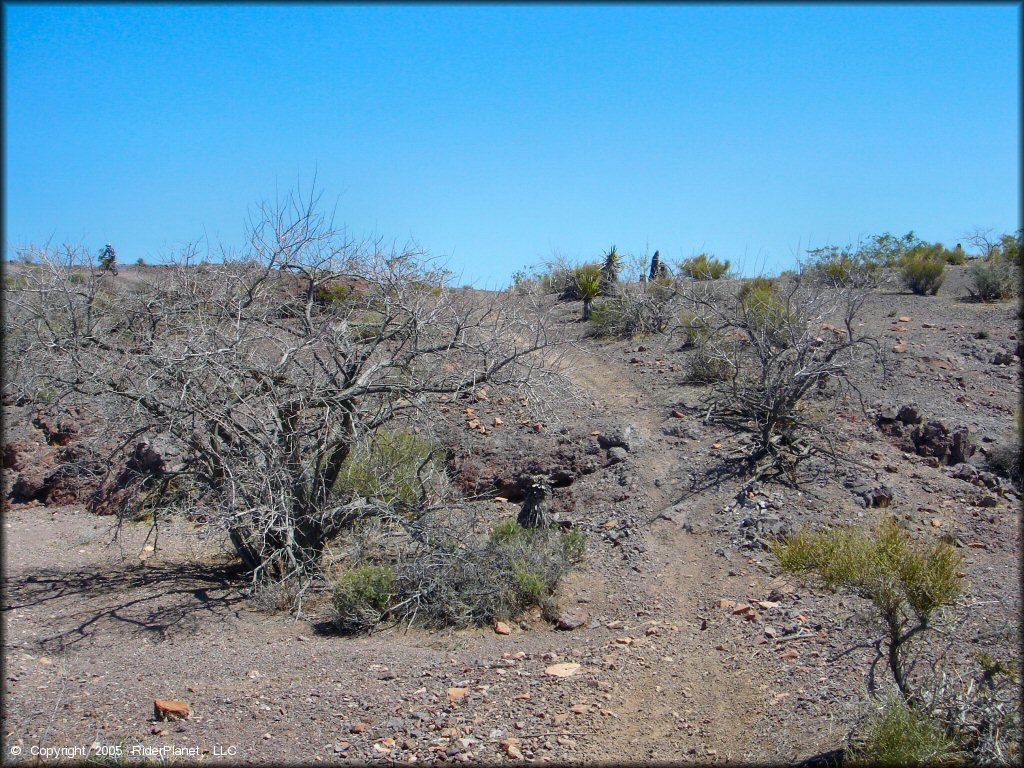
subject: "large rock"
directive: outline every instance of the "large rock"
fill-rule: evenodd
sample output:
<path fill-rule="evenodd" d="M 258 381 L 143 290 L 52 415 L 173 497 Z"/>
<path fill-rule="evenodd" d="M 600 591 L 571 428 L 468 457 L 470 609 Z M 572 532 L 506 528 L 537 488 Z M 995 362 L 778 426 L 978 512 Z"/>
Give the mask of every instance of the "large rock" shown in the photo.
<path fill-rule="evenodd" d="M 599 445 L 603 448 L 608 449 L 618 447 L 622 448 L 632 453 L 639 449 L 644 444 L 644 439 L 638 426 L 631 423 L 619 428 L 613 429 L 598 436 Z"/>
<path fill-rule="evenodd" d="M 509 431 L 505 433 L 497 432 L 483 445 L 456 448 L 447 458 L 452 478 L 461 492 L 468 496 L 495 494 L 514 502 L 525 501 L 536 476 L 544 476 L 555 491 L 551 502 L 557 506 L 565 492 L 558 493 L 558 489 L 564 489 L 571 485 L 580 477 L 600 469 L 603 463 L 598 450 L 589 437 L 562 437 L 554 440 L 550 437 Z"/>
<path fill-rule="evenodd" d="M 953 430 L 943 421 L 931 421 L 916 427 L 912 430 L 910 437 L 918 455 L 936 458 L 940 464 L 956 465 L 966 461 L 977 451 L 977 441 L 974 432 L 967 427 L 963 427 Z"/>

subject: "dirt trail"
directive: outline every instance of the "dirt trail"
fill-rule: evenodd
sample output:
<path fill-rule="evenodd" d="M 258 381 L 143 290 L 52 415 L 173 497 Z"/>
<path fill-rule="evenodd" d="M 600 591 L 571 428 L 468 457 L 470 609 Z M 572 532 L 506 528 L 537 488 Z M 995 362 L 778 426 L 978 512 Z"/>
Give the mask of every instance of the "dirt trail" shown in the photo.
<path fill-rule="evenodd" d="M 597 734 L 587 750 L 596 755 L 620 755 L 625 759 L 687 757 L 686 747 L 700 731 L 699 740 L 713 752 L 696 756 L 704 760 L 709 753 L 730 760 L 742 759 L 747 753 L 751 728 L 766 697 L 753 683 L 759 677 L 726 669 L 714 647 L 714 640 L 701 628 L 703 607 L 717 598 L 714 587 L 727 573 L 702 536 L 686 532 L 668 512 L 674 500 L 658 480 L 686 474 L 679 458 L 665 442 L 660 428 L 670 407 L 636 381 L 631 369 L 612 356 L 592 353 L 581 355 L 569 376 L 587 390 L 606 414 L 639 427 L 647 444 L 633 460 L 644 492 L 656 513 L 643 531 L 652 571 L 645 572 L 641 588 L 665 608 L 661 618 L 666 643 L 658 663 L 642 668 L 633 676 L 618 709 L 620 716 Z M 706 731 L 699 726 L 714 724 L 714 732 Z"/>

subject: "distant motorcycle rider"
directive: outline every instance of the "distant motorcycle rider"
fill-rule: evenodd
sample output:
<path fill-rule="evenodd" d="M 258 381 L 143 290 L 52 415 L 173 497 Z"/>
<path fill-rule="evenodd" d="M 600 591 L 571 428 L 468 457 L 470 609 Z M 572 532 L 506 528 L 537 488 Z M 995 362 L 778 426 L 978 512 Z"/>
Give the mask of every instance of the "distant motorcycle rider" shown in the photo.
<path fill-rule="evenodd" d="M 116 261 L 116 253 L 112 245 L 109 242 L 101 252 L 99 258 L 101 271 L 109 271 L 116 275 L 117 274 Z"/>

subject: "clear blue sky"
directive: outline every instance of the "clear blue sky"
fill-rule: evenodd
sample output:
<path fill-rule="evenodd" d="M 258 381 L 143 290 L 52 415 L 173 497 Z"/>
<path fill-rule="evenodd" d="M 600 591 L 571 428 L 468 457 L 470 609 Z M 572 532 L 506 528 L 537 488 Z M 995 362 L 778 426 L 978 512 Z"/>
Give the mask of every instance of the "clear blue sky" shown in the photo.
<path fill-rule="evenodd" d="M 5 5 L 5 252 L 27 242 L 114 243 L 123 261 L 156 260 L 190 238 L 239 247 L 247 211 L 254 204 L 313 176 L 352 234 L 417 241 L 433 255 L 447 257 L 462 281 L 490 287 L 506 283 L 512 271 L 560 252 L 572 258 L 596 258 L 613 243 L 625 253 L 654 252 L 675 260 L 705 249 L 751 269 L 788 267 L 807 248 L 889 230 L 953 244 L 973 226 L 1013 231 L 1020 217 L 1020 8 L 1016 5 L 654 5 L 642 6 L 66 5 Z"/>

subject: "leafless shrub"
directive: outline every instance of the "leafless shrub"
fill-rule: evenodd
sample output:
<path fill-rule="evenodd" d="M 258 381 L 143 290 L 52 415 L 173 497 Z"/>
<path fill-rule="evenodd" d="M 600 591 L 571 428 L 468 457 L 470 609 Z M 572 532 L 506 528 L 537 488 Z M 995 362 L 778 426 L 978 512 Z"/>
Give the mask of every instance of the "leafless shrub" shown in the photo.
<path fill-rule="evenodd" d="M 483 299 L 445 288 L 447 273 L 414 248 L 385 249 L 380 242 L 358 242 L 339 230 L 319 210 L 313 193 L 263 205 L 251 216 L 244 250 L 197 270 L 194 249 L 186 249 L 180 262 L 136 283 L 96 273 L 85 253 L 70 249 L 40 251 L 37 264 L 24 270 L 26 285 L 7 294 L 8 356 L 15 351 L 20 362 L 4 382 L 4 398 L 33 397 L 41 388 L 51 389 L 62 408 L 85 403 L 102 415 L 109 434 L 164 440 L 183 456 L 172 476 L 186 478 L 197 490 L 193 513 L 224 531 L 258 584 L 296 579 L 305 584 L 317 574 L 325 544 L 356 520 L 385 513 L 408 522 L 445 502 L 443 486 L 433 482 L 411 483 L 420 495 L 375 498 L 340 480 L 353 452 L 390 429 L 418 432 L 429 440 L 438 415 L 432 408 L 440 394 L 457 395 L 487 383 L 494 391 L 509 390 L 540 408 L 553 405 L 569 386 L 555 371 L 556 338 L 540 305 L 529 296 L 504 293 Z M 322 289 L 341 282 L 349 290 L 326 292 Z"/>
<path fill-rule="evenodd" d="M 980 671 L 965 673 L 953 666 L 938 668 L 930 680 L 921 685 L 922 709 L 954 735 L 958 744 L 970 757 L 972 763 L 983 765 L 1019 765 L 1021 757 L 1022 730 L 1020 698 L 1020 665 L 997 661 L 986 655 L 979 657 Z"/>
<path fill-rule="evenodd" d="M 867 291 L 851 285 L 830 289 L 801 275 L 787 280 L 750 282 L 745 290 L 724 289 L 711 282 L 685 292 L 694 312 L 706 321 L 708 329 L 702 348 L 707 360 L 728 362 L 730 375 L 714 383 L 705 399 L 708 420 L 754 434 L 749 453 L 743 457 L 755 475 L 770 470 L 795 482 L 797 463 L 817 454 L 839 459 L 830 437 L 826 421 L 804 405 L 811 395 L 839 397 L 849 392 L 857 393 L 854 380 L 881 360 L 879 344 L 859 330 L 856 321 Z"/>
<path fill-rule="evenodd" d="M 620 284 L 617 294 L 592 307 L 590 319 L 594 335 L 600 337 L 627 338 L 668 332 L 678 322 L 675 311 L 677 290 L 673 282 L 667 279 L 638 283 Z"/>

